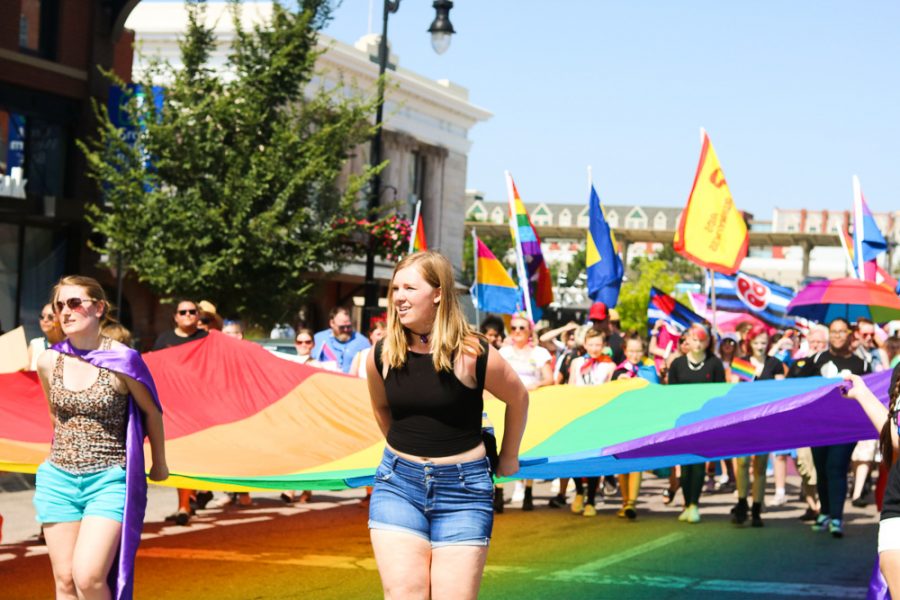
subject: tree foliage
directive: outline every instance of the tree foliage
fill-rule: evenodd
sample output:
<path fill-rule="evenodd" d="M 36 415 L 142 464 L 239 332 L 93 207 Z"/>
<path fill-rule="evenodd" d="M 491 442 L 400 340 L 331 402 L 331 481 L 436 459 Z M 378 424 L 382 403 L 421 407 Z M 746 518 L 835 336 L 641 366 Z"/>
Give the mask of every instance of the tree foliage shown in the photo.
<path fill-rule="evenodd" d="M 189 296 L 213 299 L 224 314 L 240 314 L 261 324 L 270 324 L 300 302 L 311 286 L 307 275 L 339 265 L 348 258 L 348 244 L 361 217 L 359 195 L 372 173 L 371 168 L 338 182 L 349 153 L 373 136 L 374 99 L 347 96 L 342 87 L 311 86 L 320 50 L 316 47 L 318 32 L 329 18 L 330 6 L 326 0 L 302 0 L 292 10 L 275 3 L 271 21 L 245 30 L 239 20 L 239 2 L 232 1 L 232 18 L 237 31 L 224 70 L 215 70 L 208 64 L 216 40 L 212 29 L 204 25 L 204 1 L 187 1 L 189 25 L 180 45 L 182 68 L 155 60 L 138 83 L 145 95 L 132 95 L 126 109 L 130 123 L 139 124 L 136 143 L 128 142 L 128 132 L 115 128 L 103 106 L 96 106 L 100 126 L 96 137 L 80 145 L 87 158 L 90 174 L 102 188 L 102 202 L 88 207 L 89 222 L 102 240 L 95 249 L 106 254 L 121 254 L 135 275 L 162 296 Z M 154 103 L 153 84 L 163 84 L 161 107 Z"/>
<path fill-rule="evenodd" d="M 650 287 L 655 287 L 671 295 L 675 287 L 682 279 L 681 275 L 672 271 L 671 265 L 668 261 L 638 257 L 632 261 L 632 268 L 633 274 L 622 285 L 616 309 L 620 316 L 622 330 L 628 331 L 634 330 L 643 334 L 647 334 L 647 306 L 649 302 Z"/>

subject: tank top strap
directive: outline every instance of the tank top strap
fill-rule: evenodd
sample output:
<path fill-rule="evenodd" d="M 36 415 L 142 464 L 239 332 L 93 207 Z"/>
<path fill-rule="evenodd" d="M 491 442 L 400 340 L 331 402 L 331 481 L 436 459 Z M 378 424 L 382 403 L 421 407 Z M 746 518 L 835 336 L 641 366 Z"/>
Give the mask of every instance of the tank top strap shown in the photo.
<path fill-rule="evenodd" d="M 57 356 L 52 376 L 52 386 L 56 386 L 63 387 L 63 379 L 64 361 L 65 355 L 61 352 L 57 352 Z"/>

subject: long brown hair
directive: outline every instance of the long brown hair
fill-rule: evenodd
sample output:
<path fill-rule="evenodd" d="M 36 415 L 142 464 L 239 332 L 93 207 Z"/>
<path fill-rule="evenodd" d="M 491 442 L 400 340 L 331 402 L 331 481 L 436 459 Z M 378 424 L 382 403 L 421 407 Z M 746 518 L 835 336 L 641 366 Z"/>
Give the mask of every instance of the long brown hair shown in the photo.
<path fill-rule="evenodd" d="M 431 334 L 431 348 L 433 364 L 436 371 L 452 371 L 454 359 L 460 350 L 476 356 L 481 354 L 482 348 L 478 340 L 481 336 L 469 325 L 459 304 L 456 292 L 452 266 L 444 256 L 433 250 L 427 250 L 408 255 L 397 264 L 393 272 L 388 290 L 387 325 L 382 351 L 382 362 L 393 368 L 400 368 L 406 363 L 409 346 L 407 329 L 400 323 L 393 297 L 393 281 L 399 271 L 413 266 L 430 286 L 441 290 L 441 296 Z"/>
<path fill-rule="evenodd" d="M 97 280 L 90 277 L 79 275 L 62 276 L 52 289 L 50 299 L 50 303 L 54 311 L 57 312 L 56 304 L 60 288 L 64 286 L 77 286 L 83 288 L 90 299 L 97 303 L 101 303 L 104 307 L 102 315 L 100 317 L 100 329 L 110 324 L 119 322 L 111 316 L 112 306 L 108 300 L 104 290 Z"/>
<path fill-rule="evenodd" d="M 889 392 L 888 417 L 881 430 L 879 438 L 880 448 L 884 463 L 890 467 L 894 461 L 893 451 L 892 428 L 897 426 L 897 416 L 900 411 L 900 406 L 898 406 L 898 396 L 900 396 L 900 364 L 894 368 L 891 379 L 891 386 Z"/>

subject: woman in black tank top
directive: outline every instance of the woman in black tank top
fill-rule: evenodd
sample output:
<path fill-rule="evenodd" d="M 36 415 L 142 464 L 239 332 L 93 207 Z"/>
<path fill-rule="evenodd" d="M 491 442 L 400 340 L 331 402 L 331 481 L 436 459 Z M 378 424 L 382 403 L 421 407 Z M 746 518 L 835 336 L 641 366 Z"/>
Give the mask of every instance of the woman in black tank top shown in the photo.
<path fill-rule="evenodd" d="M 477 598 L 493 522 L 491 473 L 482 438 L 483 389 L 507 404 L 497 474 L 505 477 L 519 471 L 518 454 L 527 415 L 528 393 L 506 361 L 468 325 L 456 299 L 452 265 L 438 252 L 426 251 L 409 255 L 396 266 L 389 289 L 386 338 L 369 353 L 366 366 L 369 389 L 375 417 L 387 441 L 384 458 L 376 471 L 369 516 L 371 538 L 386 597 L 401 596 L 426 597 L 451 594 L 457 598 Z"/>

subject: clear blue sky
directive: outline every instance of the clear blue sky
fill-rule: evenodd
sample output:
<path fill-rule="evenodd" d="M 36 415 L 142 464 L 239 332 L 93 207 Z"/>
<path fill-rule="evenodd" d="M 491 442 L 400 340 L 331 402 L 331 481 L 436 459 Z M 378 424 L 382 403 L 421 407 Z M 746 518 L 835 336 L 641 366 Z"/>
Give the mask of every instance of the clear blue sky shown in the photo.
<path fill-rule="evenodd" d="M 887 1 L 843 2 L 817 0 L 732 2 L 724 1 L 617 1 L 456 0 L 450 17 L 457 32 L 447 53 L 439 57 L 431 49 L 427 29 L 434 15 L 430 0 L 402 0 L 399 12 L 390 17 L 389 38 L 402 66 L 434 79 L 447 78 L 470 89 L 470 101 L 495 113 L 492 119 L 473 128 L 467 187 L 485 191 L 489 200 L 505 200 L 504 169 L 511 170 L 525 202 L 586 202 L 586 165 L 593 165 L 594 181 L 604 202 L 683 206 L 689 193 L 699 154 L 699 126 L 707 128 L 738 206 L 761 219 L 770 219 L 772 207 L 849 210 L 852 198 L 851 176 L 857 173 L 872 211 L 900 209 L 900 35 L 900 3 Z M 367 31 L 370 0 L 344 0 L 325 33 L 350 44 Z M 374 30 L 380 32 L 381 0 L 375 0 Z"/>

